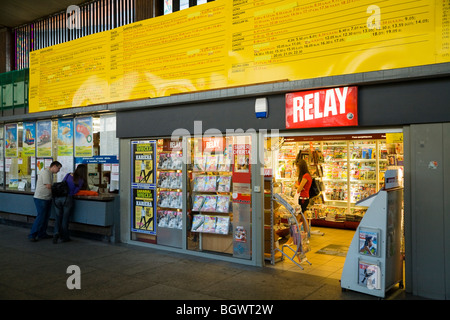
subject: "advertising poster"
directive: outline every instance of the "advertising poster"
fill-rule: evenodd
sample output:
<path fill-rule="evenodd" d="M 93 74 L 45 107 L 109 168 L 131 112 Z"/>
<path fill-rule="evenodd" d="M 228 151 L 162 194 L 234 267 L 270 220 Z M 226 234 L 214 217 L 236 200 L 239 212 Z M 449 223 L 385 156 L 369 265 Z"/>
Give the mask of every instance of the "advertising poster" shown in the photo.
<path fill-rule="evenodd" d="M 5 125 L 6 142 L 5 149 L 5 156 L 8 157 L 17 157 L 18 155 L 18 129 L 17 124 L 9 124 Z"/>
<path fill-rule="evenodd" d="M 58 122 L 57 148 L 57 156 L 73 156 L 73 119 L 59 119 Z"/>
<path fill-rule="evenodd" d="M 155 161 L 156 141 L 152 140 L 140 140 L 136 141 L 131 141 L 131 161 L 132 165 L 131 172 L 132 177 L 131 182 L 132 205 L 131 212 L 131 231 L 156 235 L 156 194 L 155 171 Z"/>
<path fill-rule="evenodd" d="M 36 155 L 36 127 L 35 122 L 23 122 L 23 144 L 22 155 L 26 157 L 30 156 L 33 157 Z"/>
<path fill-rule="evenodd" d="M 52 157 L 52 121 L 50 120 L 47 120 L 43 121 L 38 121 L 37 124 L 37 156 L 40 157 Z"/>
<path fill-rule="evenodd" d="M 242 183 L 249 184 L 251 181 L 251 144 L 233 144 L 233 173 L 232 178 L 234 183 Z"/>
<path fill-rule="evenodd" d="M 155 223 L 155 189 L 133 189 L 133 200 L 132 227 L 132 231 L 145 233 L 152 234 L 156 234 Z"/>
<path fill-rule="evenodd" d="M 133 151 L 132 149 L 134 169 L 133 174 L 133 183 L 155 184 L 155 176 L 154 172 L 155 166 L 155 143 L 150 141 L 134 141 L 132 145 Z"/>
<path fill-rule="evenodd" d="M 75 157 L 91 157 L 93 154 L 93 122 L 92 117 L 83 117 L 75 119 Z"/>

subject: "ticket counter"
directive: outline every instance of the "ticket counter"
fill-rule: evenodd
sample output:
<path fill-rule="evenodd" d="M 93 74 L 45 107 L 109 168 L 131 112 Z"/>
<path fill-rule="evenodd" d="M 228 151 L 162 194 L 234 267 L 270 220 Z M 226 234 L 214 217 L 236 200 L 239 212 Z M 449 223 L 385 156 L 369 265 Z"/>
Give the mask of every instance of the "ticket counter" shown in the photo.
<path fill-rule="evenodd" d="M 118 223 L 119 215 L 119 198 L 118 194 L 99 194 L 99 196 L 74 196 L 75 203 L 74 210 L 70 221 L 72 224 L 70 229 L 85 233 L 90 233 L 109 241 L 114 242 L 120 241 L 116 236 L 119 232 L 120 223 Z M 36 209 L 34 203 L 32 192 L 24 192 L 2 191 L 0 194 L 0 219 L 25 223 L 32 223 L 36 214 Z M 55 208 L 52 207 L 49 226 L 53 226 L 53 221 L 55 217 Z"/>

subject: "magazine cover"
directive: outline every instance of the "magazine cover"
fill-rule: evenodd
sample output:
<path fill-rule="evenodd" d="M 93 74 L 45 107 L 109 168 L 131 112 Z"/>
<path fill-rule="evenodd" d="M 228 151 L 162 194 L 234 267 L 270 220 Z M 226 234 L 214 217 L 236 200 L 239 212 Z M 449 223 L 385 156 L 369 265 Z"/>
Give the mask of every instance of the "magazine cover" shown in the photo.
<path fill-rule="evenodd" d="M 182 173 L 180 172 L 173 172 L 170 174 L 169 181 L 169 187 L 167 188 L 176 189 L 181 189 L 182 187 Z"/>
<path fill-rule="evenodd" d="M 203 227 L 202 232 L 206 232 L 213 233 L 215 232 L 216 224 L 216 217 L 214 216 L 205 216 L 204 219 Z"/>
<path fill-rule="evenodd" d="M 170 154 L 166 153 L 159 153 L 158 169 L 171 169 L 171 159 Z"/>
<path fill-rule="evenodd" d="M 229 212 L 230 196 L 217 196 L 216 211 L 216 212 L 227 213 Z"/>
<path fill-rule="evenodd" d="M 231 159 L 226 155 L 221 154 L 218 156 L 218 160 L 217 171 L 228 172 L 230 171 L 231 167 Z"/>
<path fill-rule="evenodd" d="M 366 230 L 362 228 L 360 228 L 359 235 L 359 253 L 361 254 L 374 256 L 378 256 L 378 242 L 379 232 L 370 230 Z"/>
<path fill-rule="evenodd" d="M 376 264 L 371 263 L 359 260 L 358 277 L 358 284 L 364 286 L 365 286 L 369 289 L 381 289 L 381 272 L 380 267 Z"/>
<path fill-rule="evenodd" d="M 181 229 L 182 227 L 182 219 L 181 212 L 173 211 L 162 210 L 158 210 L 157 214 L 158 222 L 158 227 L 172 228 Z"/>
<path fill-rule="evenodd" d="M 216 176 L 206 176 L 205 178 L 205 182 L 204 189 L 201 191 L 212 192 L 216 191 Z"/>
<path fill-rule="evenodd" d="M 182 208 L 182 192 L 172 191 L 171 191 L 169 195 L 169 208 L 180 209 Z"/>
<path fill-rule="evenodd" d="M 197 156 L 199 157 L 194 157 L 194 163 L 193 170 L 196 171 L 204 171 L 205 169 L 204 164 L 204 160 L 202 156 Z"/>
<path fill-rule="evenodd" d="M 220 192 L 230 192 L 231 182 L 231 176 L 220 176 L 216 179 L 218 180 L 217 185 L 217 191 Z"/>
<path fill-rule="evenodd" d="M 205 182 L 208 177 L 206 176 L 197 176 L 194 178 L 194 182 L 193 191 L 205 191 Z"/>
<path fill-rule="evenodd" d="M 182 158 L 182 153 L 171 153 L 171 169 L 174 170 L 182 170 L 183 161 Z"/>
<path fill-rule="evenodd" d="M 218 216 L 216 220 L 216 226 L 215 233 L 227 235 L 225 234 L 228 234 L 229 229 L 229 225 L 230 219 L 227 215 L 227 217 Z"/>
<path fill-rule="evenodd" d="M 158 187 L 163 188 L 168 188 L 169 180 L 169 176 L 170 174 L 171 173 L 162 171 L 163 172 L 159 172 L 158 185 Z"/>
<path fill-rule="evenodd" d="M 194 197 L 193 206 L 192 210 L 195 211 L 200 211 L 201 208 L 203 204 L 205 199 L 205 195 L 195 195 Z"/>
<path fill-rule="evenodd" d="M 194 232 L 201 232 L 203 228 L 204 218 L 204 216 L 202 215 L 194 215 L 193 218 L 191 231 Z"/>
<path fill-rule="evenodd" d="M 170 191 L 160 191 L 158 195 L 158 202 L 157 202 L 159 207 L 171 208 L 170 207 Z"/>
<path fill-rule="evenodd" d="M 202 205 L 201 211 L 208 212 L 214 212 L 216 209 L 216 202 L 217 200 L 215 195 L 207 195 L 206 197 L 205 195 L 205 200 L 203 206 Z"/>
<path fill-rule="evenodd" d="M 217 169 L 218 157 L 215 155 L 208 155 L 207 158 L 205 168 L 206 171 L 216 171 Z"/>

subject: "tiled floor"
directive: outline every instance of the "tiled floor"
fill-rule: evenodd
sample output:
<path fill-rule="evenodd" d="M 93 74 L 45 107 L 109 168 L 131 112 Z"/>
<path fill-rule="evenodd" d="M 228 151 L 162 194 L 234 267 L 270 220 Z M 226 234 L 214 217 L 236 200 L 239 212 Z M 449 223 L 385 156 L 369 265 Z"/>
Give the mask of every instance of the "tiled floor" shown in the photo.
<path fill-rule="evenodd" d="M 310 244 L 311 250 L 305 255 L 311 265 L 304 261 L 301 265 L 304 269 L 303 270 L 285 257 L 282 261 L 275 262 L 275 265 L 271 265 L 269 261 L 266 261 L 266 266 L 286 270 L 319 276 L 330 279 L 340 280 L 346 256 L 340 256 L 316 253 L 317 251 L 331 244 L 336 245 L 340 245 L 349 247 L 356 230 L 351 230 L 327 228 L 312 227 L 311 230 Z M 323 233 L 323 235 L 314 234 L 314 231 L 319 231 Z"/>

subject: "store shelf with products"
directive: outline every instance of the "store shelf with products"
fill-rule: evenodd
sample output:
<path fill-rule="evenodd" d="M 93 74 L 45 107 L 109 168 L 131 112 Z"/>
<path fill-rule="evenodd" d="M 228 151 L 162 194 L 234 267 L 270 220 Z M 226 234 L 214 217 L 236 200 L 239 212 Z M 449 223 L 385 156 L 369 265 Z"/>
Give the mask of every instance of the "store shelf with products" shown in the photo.
<path fill-rule="evenodd" d="M 181 141 L 171 147 L 169 139 L 159 139 L 157 142 L 157 180 L 156 184 L 157 188 L 157 236 L 158 234 L 157 243 L 161 244 L 181 247 L 182 215 L 182 206 L 183 194 L 182 190 L 183 172 L 183 166 L 181 146 Z"/>
<path fill-rule="evenodd" d="M 190 242 L 189 249 L 204 251 L 210 251 L 231 254 L 233 253 L 233 238 L 230 229 L 233 214 L 232 211 L 232 174 L 231 155 L 230 150 L 231 146 L 225 138 L 219 142 L 221 147 L 209 152 L 204 152 L 200 146 L 204 141 L 201 139 L 194 139 L 192 147 L 193 153 L 192 159 L 193 165 L 188 171 L 188 175 L 190 180 L 190 189 L 188 195 L 189 210 L 192 222 L 189 232 Z"/>
<path fill-rule="evenodd" d="M 330 137 L 322 136 L 281 138 L 282 143 L 273 144 L 279 146 L 270 151 L 272 159 L 271 164 L 276 166 L 280 163 L 279 159 L 283 159 L 285 167 L 288 167 L 287 160 L 293 159 L 300 152 L 302 158 L 307 161 L 312 176 L 318 181 L 321 188 L 320 196 L 310 200 L 309 208 L 312 217 L 311 225 L 351 229 L 355 229 L 364 215 L 366 208 L 354 205 L 359 201 L 379 191 L 384 186 L 384 172 L 388 169 L 397 168 L 403 164 L 403 153 L 402 142 L 387 143 L 385 134 L 347 135 Z M 296 167 L 293 168 L 290 178 L 282 177 L 282 171 L 279 167 L 275 167 L 276 181 L 283 185 L 283 193 L 287 196 L 293 197 L 293 185 L 297 176 Z"/>

